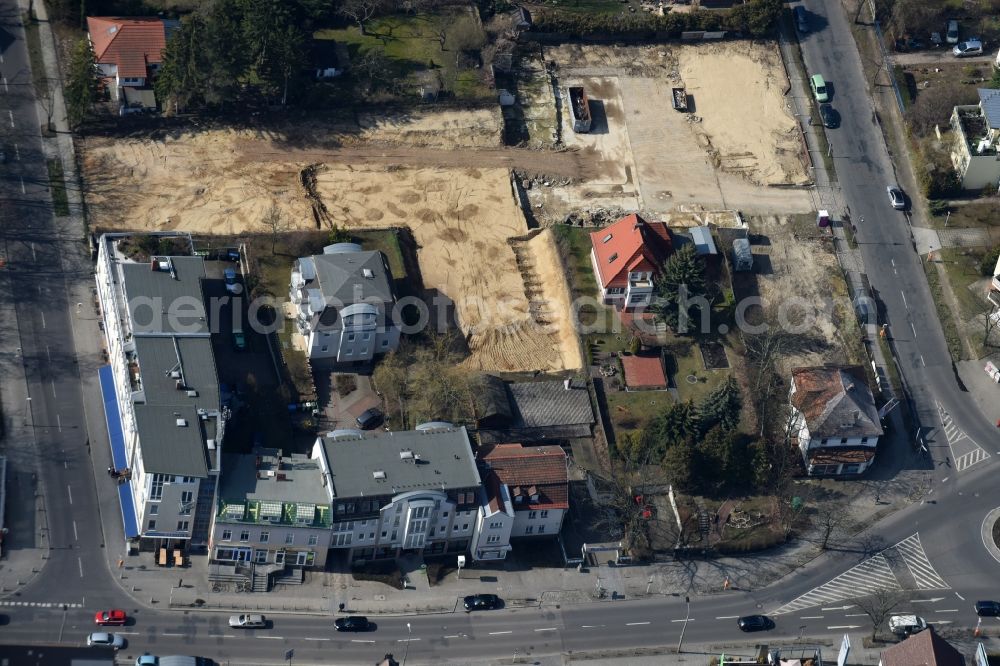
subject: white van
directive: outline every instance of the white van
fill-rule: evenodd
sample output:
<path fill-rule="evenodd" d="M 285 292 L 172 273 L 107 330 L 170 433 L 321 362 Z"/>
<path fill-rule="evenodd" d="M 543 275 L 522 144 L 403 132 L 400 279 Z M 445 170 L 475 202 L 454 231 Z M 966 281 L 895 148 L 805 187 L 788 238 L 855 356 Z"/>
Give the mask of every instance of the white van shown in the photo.
<path fill-rule="evenodd" d="M 889 629 L 893 634 L 901 636 L 908 636 L 917 633 L 926 629 L 927 625 L 924 619 L 915 615 L 894 615 L 889 618 Z"/>

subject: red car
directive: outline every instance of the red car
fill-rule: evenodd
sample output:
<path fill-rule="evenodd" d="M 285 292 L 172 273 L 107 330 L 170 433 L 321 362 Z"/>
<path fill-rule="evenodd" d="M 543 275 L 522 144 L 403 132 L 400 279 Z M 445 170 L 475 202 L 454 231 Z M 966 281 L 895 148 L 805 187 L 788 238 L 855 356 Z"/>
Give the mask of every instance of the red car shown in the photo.
<path fill-rule="evenodd" d="M 127 617 L 125 611 L 118 609 L 111 609 L 113 610 L 101 611 L 96 612 L 95 617 L 95 624 L 101 626 L 110 626 L 108 625 L 123 626 L 126 624 Z"/>

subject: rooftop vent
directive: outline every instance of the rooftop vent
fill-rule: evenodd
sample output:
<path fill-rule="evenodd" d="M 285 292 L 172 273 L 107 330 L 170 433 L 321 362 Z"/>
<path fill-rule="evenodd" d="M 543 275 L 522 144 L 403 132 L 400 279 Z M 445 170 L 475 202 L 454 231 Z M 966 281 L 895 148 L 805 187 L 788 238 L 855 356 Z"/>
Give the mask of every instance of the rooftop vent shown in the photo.
<path fill-rule="evenodd" d="M 189 397 L 193 398 L 198 397 L 198 393 L 197 390 L 187 390 L 186 393 L 187 397 Z"/>
<path fill-rule="evenodd" d="M 174 379 L 179 379 L 181 378 L 181 374 L 179 370 L 174 370 L 170 372 L 170 377 Z"/>
<path fill-rule="evenodd" d="M 367 268 L 364 268 L 362 272 L 364 277 L 368 279 L 372 279 L 374 278 L 374 274 L 372 270 Z"/>
<path fill-rule="evenodd" d="M 401 460 L 413 460 L 415 456 L 412 450 L 401 450 L 399 455 Z"/>
<path fill-rule="evenodd" d="M 214 439 L 208 439 L 206 443 L 207 445 L 207 449 L 211 451 L 216 449 L 216 440 Z"/>
<path fill-rule="evenodd" d="M 181 418 L 177 418 L 179 419 L 176 419 L 176 426 L 179 427 L 186 427 L 187 423 L 186 419 Z"/>
<path fill-rule="evenodd" d="M 373 473 L 373 478 L 376 480 L 386 480 L 386 475 L 385 471 L 381 470 L 374 470 Z"/>

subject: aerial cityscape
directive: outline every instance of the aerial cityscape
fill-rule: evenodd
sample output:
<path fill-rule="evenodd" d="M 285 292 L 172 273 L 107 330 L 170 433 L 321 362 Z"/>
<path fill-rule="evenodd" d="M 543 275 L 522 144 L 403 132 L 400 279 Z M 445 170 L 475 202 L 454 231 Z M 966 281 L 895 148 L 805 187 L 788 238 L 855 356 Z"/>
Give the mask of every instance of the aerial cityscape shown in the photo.
<path fill-rule="evenodd" d="M 0 0 L 0 664 L 13 666 L 560 665 L 993 666 L 1000 664 L 1000 491 L 991 471 L 1000 459 L 1000 6 L 998 0 L 77 0 Z"/>

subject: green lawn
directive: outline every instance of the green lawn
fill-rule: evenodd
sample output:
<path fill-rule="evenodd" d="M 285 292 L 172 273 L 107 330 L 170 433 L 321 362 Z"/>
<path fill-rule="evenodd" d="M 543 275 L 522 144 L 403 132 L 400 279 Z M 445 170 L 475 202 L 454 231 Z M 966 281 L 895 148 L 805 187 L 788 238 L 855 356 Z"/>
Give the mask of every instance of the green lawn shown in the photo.
<path fill-rule="evenodd" d="M 615 430 L 619 435 L 625 431 L 642 430 L 657 414 L 661 413 L 673 404 L 674 400 L 671 394 L 665 391 L 637 391 L 633 392 L 619 391 L 607 391 L 606 395 L 609 413 Z"/>
<path fill-rule="evenodd" d="M 60 159 L 49 159 L 47 162 L 50 189 L 53 202 L 54 212 L 57 217 L 61 217 L 68 216 L 70 213 L 63 169 Z"/>
<path fill-rule="evenodd" d="M 596 346 L 597 350 L 605 352 L 626 350 L 628 346 L 628 334 L 614 333 L 617 322 L 617 315 L 612 307 L 599 303 L 599 289 L 593 270 L 591 259 L 591 244 L 589 234 L 594 228 L 584 228 L 567 225 L 556 225 L 552 230 L 569 272 L 568 279 L 573 300 L 586 299 L 579 309 L 580 324 L 598 332 L 587 335 L 585 342 Z"/>
<path fill-rule="evenodd" d="M 346 45 L 352 62 L 356 62 L 367 52 L 375 48 L 382 48 L 390 63 L 392 78 L 405 81 L 410 93 L 415 94 L 431 72 L 439 76 L 444 90 L 450 92 L 460 99 L 485 99 L 493 95 L 480 76 L 482 69 L 460 67 L 456 60 L 462 50 L 475 43 L 485 43 L 485 36 L 480 25 L 470 10 L 457 8 L 451 9 L 444 8 L 437 12 L 387 16 L 374 19 L 366 23 L 365 35 L 357 26 L 320 30 L 313 35 L 317 39 L 331 39 Z"/>
<path fill-rule="evenodd" d="M 668 371 L 671 372 L 681 401 L 693 401 L 696 405 L 731 375 L 731 369 L 706 369 L 698 346 L 695 341 L 687 338 L 677 338 L 673 344 L 668 344 L 668 352 L 672 355 L 674 367 L 672 369 L 668 359 Z M 695 383 L 690 383 L 687 379 L 688 375 L 696 377 Z M 731 355 L 731 351 L 727 350 L 727 355 Z"/>
<path fill-rule="evenodd" d="M 988 304 L 985 300 L 978 297 L 969 287 L 975 282 L 986 279 L 979 273 L 979 265 L 982 253 L 978 251 L 960 248 L 945 248 L 940 251 L 940 259 L 947 271 L 952 288 L 960 307 L 962 318 L 967 321 L 971 320 L 984 311 Z"/>
<path fill-rule="evenodd" d="M 599 14 L 619 14 L 628 11 L 629 4 L 627 0 L 550 0 L 536 5 L 550 11 L 556 11 L 568 13 Z M 534 10 L 534 6 L 528 8 Z"/>
<path fill-rule="evenodd" d="M 951 206 L 950 215 L 946 214 L 933 217 L 932 219 L 935 227 L 943 229 L 947 223 L 947 228 L 974 228 L 1000 226 L 1000 217 L 997 213 L 997 206 L 992 203 L 973 203 L 957 206 Z"/>
<path fill-rule="evenodd" d="M 963 359 L 963 347 L 956 323 L 951 311 L 945 302 L 938 271 L 934 262 L 924 262 L 925 275 L 936 306 L 938 317 L 945 335 L 948 348 L 952 360 L 958 361 Z"/>

